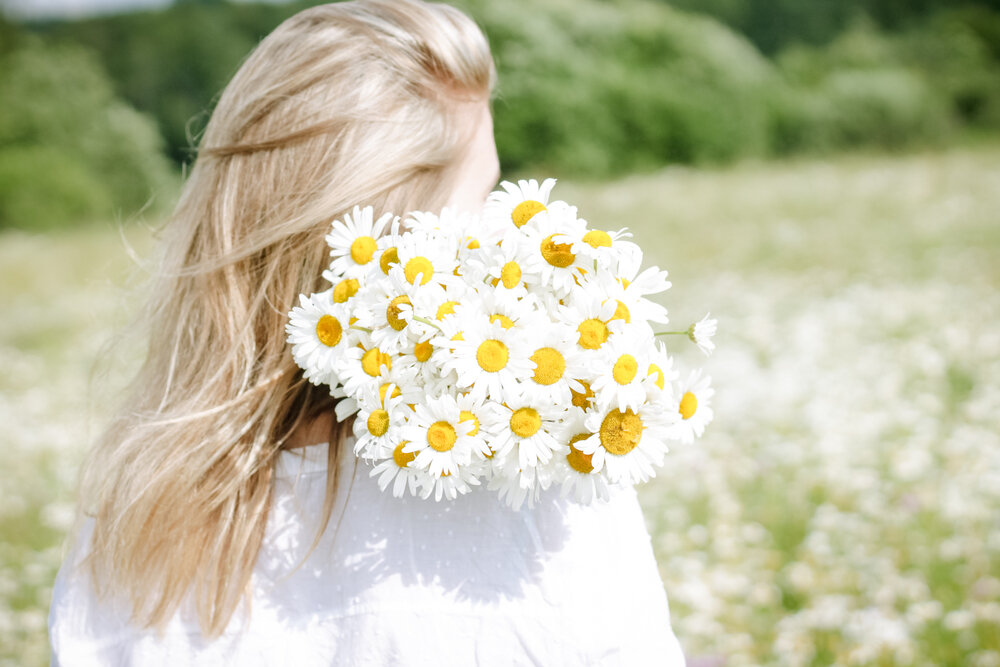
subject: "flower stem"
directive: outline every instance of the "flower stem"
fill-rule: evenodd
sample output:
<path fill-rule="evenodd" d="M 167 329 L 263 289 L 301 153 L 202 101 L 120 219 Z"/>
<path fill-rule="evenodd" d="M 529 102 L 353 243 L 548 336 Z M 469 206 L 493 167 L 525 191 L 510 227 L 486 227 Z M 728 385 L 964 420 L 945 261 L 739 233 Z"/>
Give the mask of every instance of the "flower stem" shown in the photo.
<path fill-rule="evenodd" d="M 412 319 L 419 322 L 426 324 L 440 331 L 442 330 L 441 327 L 431 320 L 427 318 L 419 316 L 413 316 Z"/>
<path fill-rule="evenodd" d="M 672 331 L 658 332 L 654 333 L 654 336 L 671 335 L 688 335 L 688 331 Z"/>
<path fill-rule="evenodd" d="M 372 329 L 355 325 L 350 325 L 349 329 L 352 329 L 366 332 L 367 333 L 372 333 Z"/>

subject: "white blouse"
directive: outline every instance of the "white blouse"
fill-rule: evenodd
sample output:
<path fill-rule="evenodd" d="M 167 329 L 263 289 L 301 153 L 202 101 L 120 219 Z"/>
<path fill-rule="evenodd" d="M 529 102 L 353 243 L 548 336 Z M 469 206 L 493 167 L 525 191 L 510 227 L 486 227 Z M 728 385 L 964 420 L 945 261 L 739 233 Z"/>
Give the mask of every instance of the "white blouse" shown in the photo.
<path fill-rule="evenodd" d="M 56 580 L 49 620 L 54 665 L 289 665 L 300 667 L 327 665 L 547 665 L 684 665 L 684 658 L 671 629 L 667 601 L 634 488 L 614 490 L 610 501 L 586 506 L 559 498 L 555 489 L 543 494 L 533 509 L 510 510 L 490 491 L 478 489 L 451 502 L 394 497 L 380 491 L 367 466 L 345 455 L 334 513 L 317 547 L 309 554 L 325 492 L 326 445 L 280 453 L 266 536 L 253 573 L 251 607 L 240 607 L 220 639 L 204 641 L 189 607 L 177 612 L 162 636 L 130 625 L 124 605 L 96 599 L 83 565 L 92 523 L 84 525 Z"/>

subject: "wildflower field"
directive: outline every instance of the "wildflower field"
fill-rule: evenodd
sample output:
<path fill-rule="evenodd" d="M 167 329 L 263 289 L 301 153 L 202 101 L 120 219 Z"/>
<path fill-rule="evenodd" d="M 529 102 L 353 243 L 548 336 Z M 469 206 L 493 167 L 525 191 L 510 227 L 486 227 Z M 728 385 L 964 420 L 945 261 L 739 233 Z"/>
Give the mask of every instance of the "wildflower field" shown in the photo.
<path fill-rule="evenodd" d="M 672 610 L 674 627 L 688 655 L 712 665 L 1000 665 L 1000 152 L 998 145 L 903 156 L 848 156 L 835 159 L 742 165 L 712 172 L 672 169 L 604 184 L 559 183 L 554 196 L 574 202 L 596 227 L 630 226 L 650 262 L 669 270 L 674 286 L 663 299 L 675 323 L 684 327 L 710 310 L 719 320 L 716 353 L 705 363 L 695 346 L 673 343 L 679 361 L 705 366 L 715 382 L 715 421 L 696 445 L 674 448 L 659 476 L 640 491 Z M 63 540 L 73 518 L 73 490 L 82 453 L 99 428 L 111 395 L 136 359 L 134 344 L 115 356 L 106 379 L 92 386 L 89 373 L 102 345 L 129 313 L 131 298 L 121 287 L 139 278 L 111 224 L 49 235 L 0 232 L 0 652 L 0 665 L 47 664 L 46 613 Z M 124 231 L 141 255 L 149 246 L 149 233 L 136 225 Z"/>

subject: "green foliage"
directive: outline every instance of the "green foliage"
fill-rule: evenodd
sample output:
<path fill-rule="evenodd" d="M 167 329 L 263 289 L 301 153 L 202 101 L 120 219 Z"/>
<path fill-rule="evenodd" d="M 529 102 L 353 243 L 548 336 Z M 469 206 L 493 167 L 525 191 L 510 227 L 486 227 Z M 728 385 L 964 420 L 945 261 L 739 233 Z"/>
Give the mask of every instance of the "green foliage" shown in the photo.
<path fill-rule="evenodd" d="M 153 123 L 113 95 L 111 83 L 92 55 L 76 46 L 52 46 L 32 37 L 0 57 L 0 146 L 0 227 L 42 228 L 84 219 L 108 218 L 118 213 L 131 213 L 145 204 L 155 192 L 169 186 L 172 180 L 170 166 L 162 155 L 162 142 Z"/>

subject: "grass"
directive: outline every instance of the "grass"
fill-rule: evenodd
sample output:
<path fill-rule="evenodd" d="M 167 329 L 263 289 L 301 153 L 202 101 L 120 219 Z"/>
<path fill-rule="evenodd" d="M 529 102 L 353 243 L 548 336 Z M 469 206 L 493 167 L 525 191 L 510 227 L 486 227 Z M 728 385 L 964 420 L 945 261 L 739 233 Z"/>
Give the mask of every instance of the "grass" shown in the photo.
<path fill-rule="evenodd" d="M 681 327 L 710 311 L 721 320 L 716 354 L 707 361 L 690 345 L 675 350 L 679 365 L 705 365 L 714 380 L 716 420 L 699 443 L 673 451 L 660 475 L 640 491 L 672 609 L 675 629 L 690 655 L 719 656 L 725 665 L 938 664 L 1000 665 L 1000 441 L 995 419 L 1000 410 L 1000 224 L 1000 146 L 985 146 L 906 156 L 851 156 L 822 161 L 745 164 L 714 171 L 671 169 L 603 184 L 561 183 L 556 190 L 598 228 L 630 227 L 652 262 L 670 270 L 674 285 L 664 301 Z M 107 393 L 90 386 L 90 367 L 113 327 L 125 321 L 131 303 L 120 287 L 132 273 L 119 236 L 110 226 L 46 235 L 0 233 L 0 363 L 0 439 L 0 664 L 46 664 L 45 614 L 64 535 L 70 526 L 76 469 L 103 416 Z M 128 235 L 144 252 L 149 234 L 130 228 Z"/>

